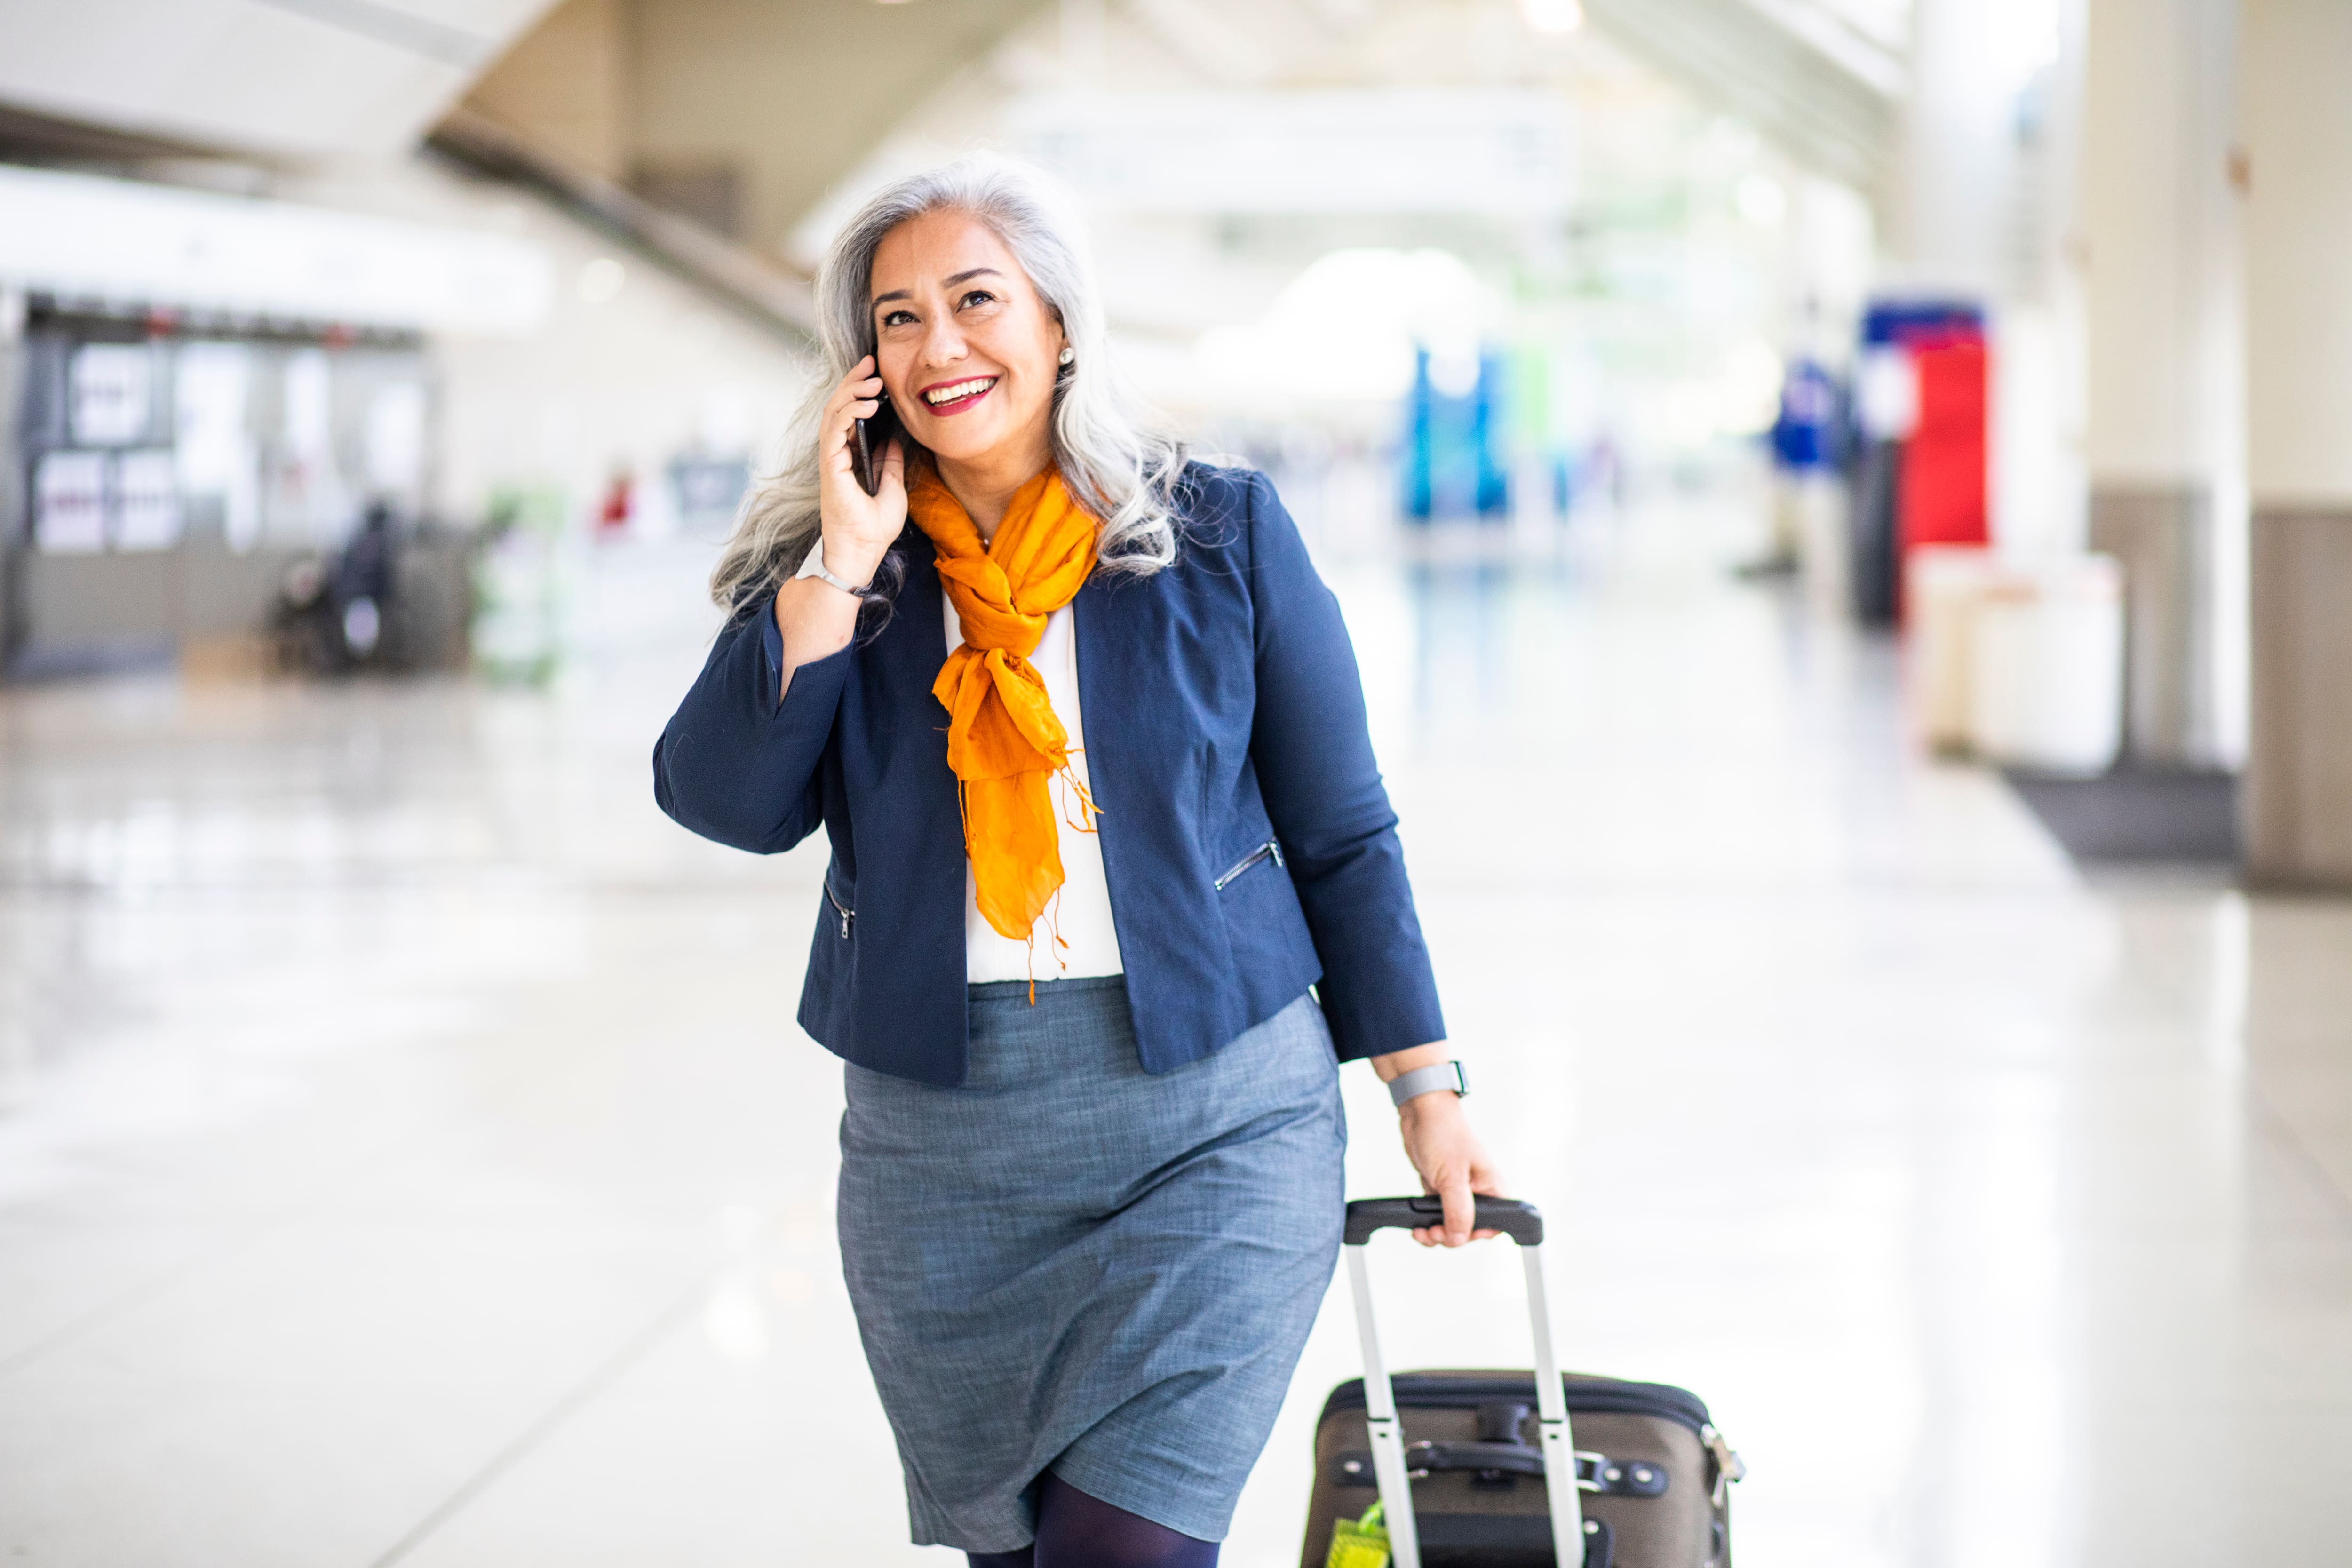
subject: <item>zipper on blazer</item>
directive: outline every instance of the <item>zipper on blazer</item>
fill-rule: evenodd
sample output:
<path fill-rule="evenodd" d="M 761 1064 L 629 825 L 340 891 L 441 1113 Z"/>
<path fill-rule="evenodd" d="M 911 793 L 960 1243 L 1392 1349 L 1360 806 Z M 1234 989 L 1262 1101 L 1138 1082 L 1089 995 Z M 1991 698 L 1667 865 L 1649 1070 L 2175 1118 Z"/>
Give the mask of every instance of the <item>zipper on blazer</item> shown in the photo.
<path fill-rule="evenodd" d="M 828 901 L 839 917 L 841 937 L 846 941 L 852 934 L 852 923 L 855 918 L 855 910 L 842 904 L 834 893 L 829 876 L 824 882 L 824 893 Z"/>
<path fill-rule="evenodd" d="M 1222 891 L 1223 888 L 1244 873 L 1269 858 L 1278 868 L 1286 865 L 1277 841 L 1271 838 L 1254 850 L 1215 879 L 1213 885 L 1214 890 Z"/>

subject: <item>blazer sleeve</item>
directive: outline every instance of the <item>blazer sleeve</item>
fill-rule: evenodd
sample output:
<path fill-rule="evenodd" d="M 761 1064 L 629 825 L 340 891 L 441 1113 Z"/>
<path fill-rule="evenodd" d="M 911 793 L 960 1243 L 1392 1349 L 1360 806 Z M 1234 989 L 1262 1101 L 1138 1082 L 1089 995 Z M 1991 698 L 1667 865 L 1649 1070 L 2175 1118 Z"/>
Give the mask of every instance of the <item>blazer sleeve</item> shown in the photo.
<path fill-rule="evenodd" d="M 1248 479 L 1247 515 L 1256 691 L 1251 752 L 1264 800 L 1283 850 L 1323 972 L 1318 992 L 1341 1059 L 1384 1054 L 1446 1038 L 1429 954 L 1421 931 L 1391 809 L 1371 749 L 1359 668 L 1337 601 L 1316 573 L 1296 526 L 1263 474 Z"/>
<path fill-rule="evenodd" d="M 782 647 L 772 614 L 762 613 L 733 623 L 719 634 L 699 676 L 666 728 L 654 751 L 655 797 L 664 812 L 689 830 L 723 844 L 759 854 L 790 849 L 824 822 L 821 760 L 835 723 L 854 647 L 798 668 L 779 702 Z"/>

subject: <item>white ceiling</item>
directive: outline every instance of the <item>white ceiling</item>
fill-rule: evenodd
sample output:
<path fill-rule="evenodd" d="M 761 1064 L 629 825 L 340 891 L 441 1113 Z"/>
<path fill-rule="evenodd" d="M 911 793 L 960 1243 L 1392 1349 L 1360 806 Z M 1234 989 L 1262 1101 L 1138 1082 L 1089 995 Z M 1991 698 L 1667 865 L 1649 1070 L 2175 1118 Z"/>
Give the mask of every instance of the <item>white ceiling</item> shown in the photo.
<path fill-rule="evenodd" d="M 1884 175 L 1908 76 L 1906 5 L 1862 0 L 1583 0 L 1594 25 L 1699 98 L 1738 115 L 1804 165 L 1870 193 Z"/>
<path fill-rule="evenodd" d="M 280 156 L 394 153 L 407 151 L 471 80 L 549 7 L 551 0 L 0 0 L 0 102 L 35 112 L 207 146 Z"/>
<path fill-rule="evenodd" d="M 394 154 L 410 149 L 466 88 L 552 5 L 553 0 L 0 0 L 0 104 L 115 129 L 264 155 Z M 1876 183 L 1905 86 L 1908 0 L 1583 0 L 1592 24 L 1708 101 L 1738 114 L 1802 163 L 1869 190 Z M 1227 87 L 1297 78 L 1297 85 L 1353 85 L 1365 63 L 1349 58 L 1380 5 L 1361 0 L 1103 0 L 1074 7 L 1064 3 L 1060 29 L 1088 15 L 1141 26 L 1178 57 L 1201 62 L 1210 80 Z M 819 31 L 870 12 L 867 0 L 771 0 Z"/>

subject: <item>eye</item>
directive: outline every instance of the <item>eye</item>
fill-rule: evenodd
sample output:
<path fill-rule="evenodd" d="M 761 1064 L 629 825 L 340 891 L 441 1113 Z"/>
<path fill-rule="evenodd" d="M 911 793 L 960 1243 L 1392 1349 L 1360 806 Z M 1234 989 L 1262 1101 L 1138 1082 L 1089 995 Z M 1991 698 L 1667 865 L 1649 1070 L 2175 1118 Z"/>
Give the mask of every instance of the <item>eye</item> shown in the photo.
<path fill-rule="evenodd" d="M 893 310 L 884 313 L 880 325 L 886 328 L 913 322 L 916 319 L 912 312 L 903 310 Z"/>
<path fill-rule="evenodd" d="M 959 308 L 969 308 L 977 303 L 992 302 L 995 297 L 988 290 L 982 289 L 974 289 L 966 292 L 959 300 Z"/>

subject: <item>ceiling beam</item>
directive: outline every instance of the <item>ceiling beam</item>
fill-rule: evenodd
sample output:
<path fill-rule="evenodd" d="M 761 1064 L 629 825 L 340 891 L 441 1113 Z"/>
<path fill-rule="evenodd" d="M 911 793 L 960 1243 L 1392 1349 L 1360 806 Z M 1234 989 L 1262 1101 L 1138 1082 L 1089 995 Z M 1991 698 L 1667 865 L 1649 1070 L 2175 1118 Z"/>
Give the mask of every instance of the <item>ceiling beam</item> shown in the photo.
<path fill-rule="evenodd" d="M 1904 63 L 1875 42 L 1846 29 L 1805 0 L 1585 0 L 1585 9 L 1597 29 L 1709 105 L 1737 116 L 1801 164 L 1874 195 L 1893 147 L 1905 78 Z"/>

